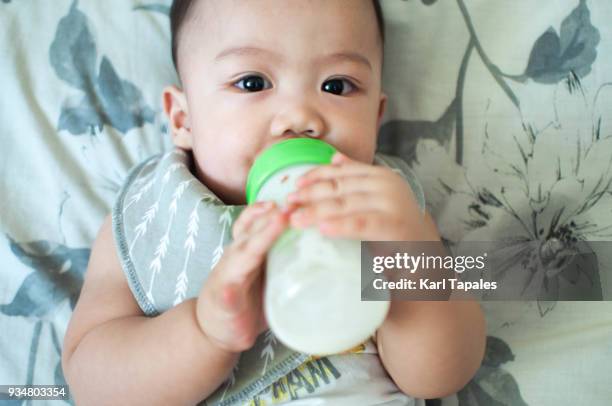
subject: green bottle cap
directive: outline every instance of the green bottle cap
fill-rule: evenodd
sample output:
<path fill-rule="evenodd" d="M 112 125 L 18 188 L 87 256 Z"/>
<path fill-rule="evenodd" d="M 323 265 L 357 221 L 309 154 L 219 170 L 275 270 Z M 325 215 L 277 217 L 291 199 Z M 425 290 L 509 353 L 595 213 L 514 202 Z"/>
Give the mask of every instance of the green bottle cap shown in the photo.
<path fill-rule="evenodd" d="M 246 187 L 246 193 L 247 203 L 250 204 L 256 201 L 257 195 L 265 182 L 277 171 L 286 167 L 302 164 L 327 164 L 331 163 L 332 158 L 336 151 L 334 147 L 320 140 L 311 138 L 294 138 L 274 144 L 263 152 L 255 161 L 248 175 Z"/>

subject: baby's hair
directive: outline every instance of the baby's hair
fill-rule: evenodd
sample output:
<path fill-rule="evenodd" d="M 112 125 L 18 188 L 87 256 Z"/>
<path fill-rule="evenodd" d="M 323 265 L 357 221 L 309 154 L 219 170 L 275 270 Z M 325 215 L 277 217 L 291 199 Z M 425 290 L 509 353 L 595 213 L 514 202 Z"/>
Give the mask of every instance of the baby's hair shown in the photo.
<path fill-rule="evenodd" d="M 170 14 L 172 57 L 175 69 L 178 73 L 178 58 L 177 54 L 178 50 L 178 35 L 181 28 L 189 13 L 190 9 L 196 0 L 174 0 L 171 7 Z M 385 40 L 385 28 L 383 15 L 379 0 L 373 0 L 380 36 L 383 44 Z"/>

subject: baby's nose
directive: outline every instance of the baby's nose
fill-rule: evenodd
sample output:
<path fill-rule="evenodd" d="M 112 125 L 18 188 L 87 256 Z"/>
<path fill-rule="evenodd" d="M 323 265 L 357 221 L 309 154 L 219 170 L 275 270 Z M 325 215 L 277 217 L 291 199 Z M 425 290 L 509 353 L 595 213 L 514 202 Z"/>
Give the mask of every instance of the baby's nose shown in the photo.
<path fill-rule="evenodd" d="M 276 137 L 292 135 L 313 137 L 317 138 L 323 136 L 326 130 L 324 120 L 319 111 L 311 107 L 301 105 L 287 107 L 276 114 L 271 124 L 271 135 Z"/>

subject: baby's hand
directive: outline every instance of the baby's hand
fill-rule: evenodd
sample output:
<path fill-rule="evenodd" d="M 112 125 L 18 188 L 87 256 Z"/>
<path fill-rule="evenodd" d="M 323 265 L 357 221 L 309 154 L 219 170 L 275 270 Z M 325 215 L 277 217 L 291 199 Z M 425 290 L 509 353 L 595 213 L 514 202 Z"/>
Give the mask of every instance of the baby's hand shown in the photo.
<path fill-rule="evenodd" d="M 258 335 L 268 327 L 262 310 L 263 267 L 267 252 L 286 228 L 288 223 L 288 215 L 280 210 L 273 202 L 260 202 L 245 208 L 233 226 L 233 242 L 226 248 L 222 257 L 204 284 L 197 301 L 197 318 L 203 332 L 215 344 L 226 351 L 241 352 L 252 347 Z"/>
<path fill-rule="evenodd" d="M 316 226 L 326 236 L 376 241 L 432 241 L 440 240 L 437 231 L 427 216 L 423 216 L 409 186 L 401 176 L 389 168 L 370 165 L 353 160 L 338 152 L 334 156 L 331 165 L 320 166 L 303 175 L 297 182 L 298 190 L 288 197 L 288 202 L 299 209 L 291 215 L 291 225 L 300 228 Z"/>

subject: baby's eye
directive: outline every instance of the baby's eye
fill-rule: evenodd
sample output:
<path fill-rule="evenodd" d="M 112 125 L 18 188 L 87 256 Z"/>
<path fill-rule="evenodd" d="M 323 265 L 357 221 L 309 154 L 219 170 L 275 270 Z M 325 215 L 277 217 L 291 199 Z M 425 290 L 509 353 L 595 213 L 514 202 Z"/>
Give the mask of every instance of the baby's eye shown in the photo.
<path fill-rule="evenodd" d="M 333 79 L 327 81 L 323 83 L 322 88 L 323 91 L 338 95 L 344 95 L 356 89 L 355 85 L 350 81 L 346 79 L 337 78 Z"/>
<path fill-rule="evenodd" d="M 249 75 L 244 77 L 237 81 L 234 85 L 235 86 L 248 92 L 258 92 L 271 87 L 271 84 L 267 80 L 260 76 L 256 75 Z"/>

